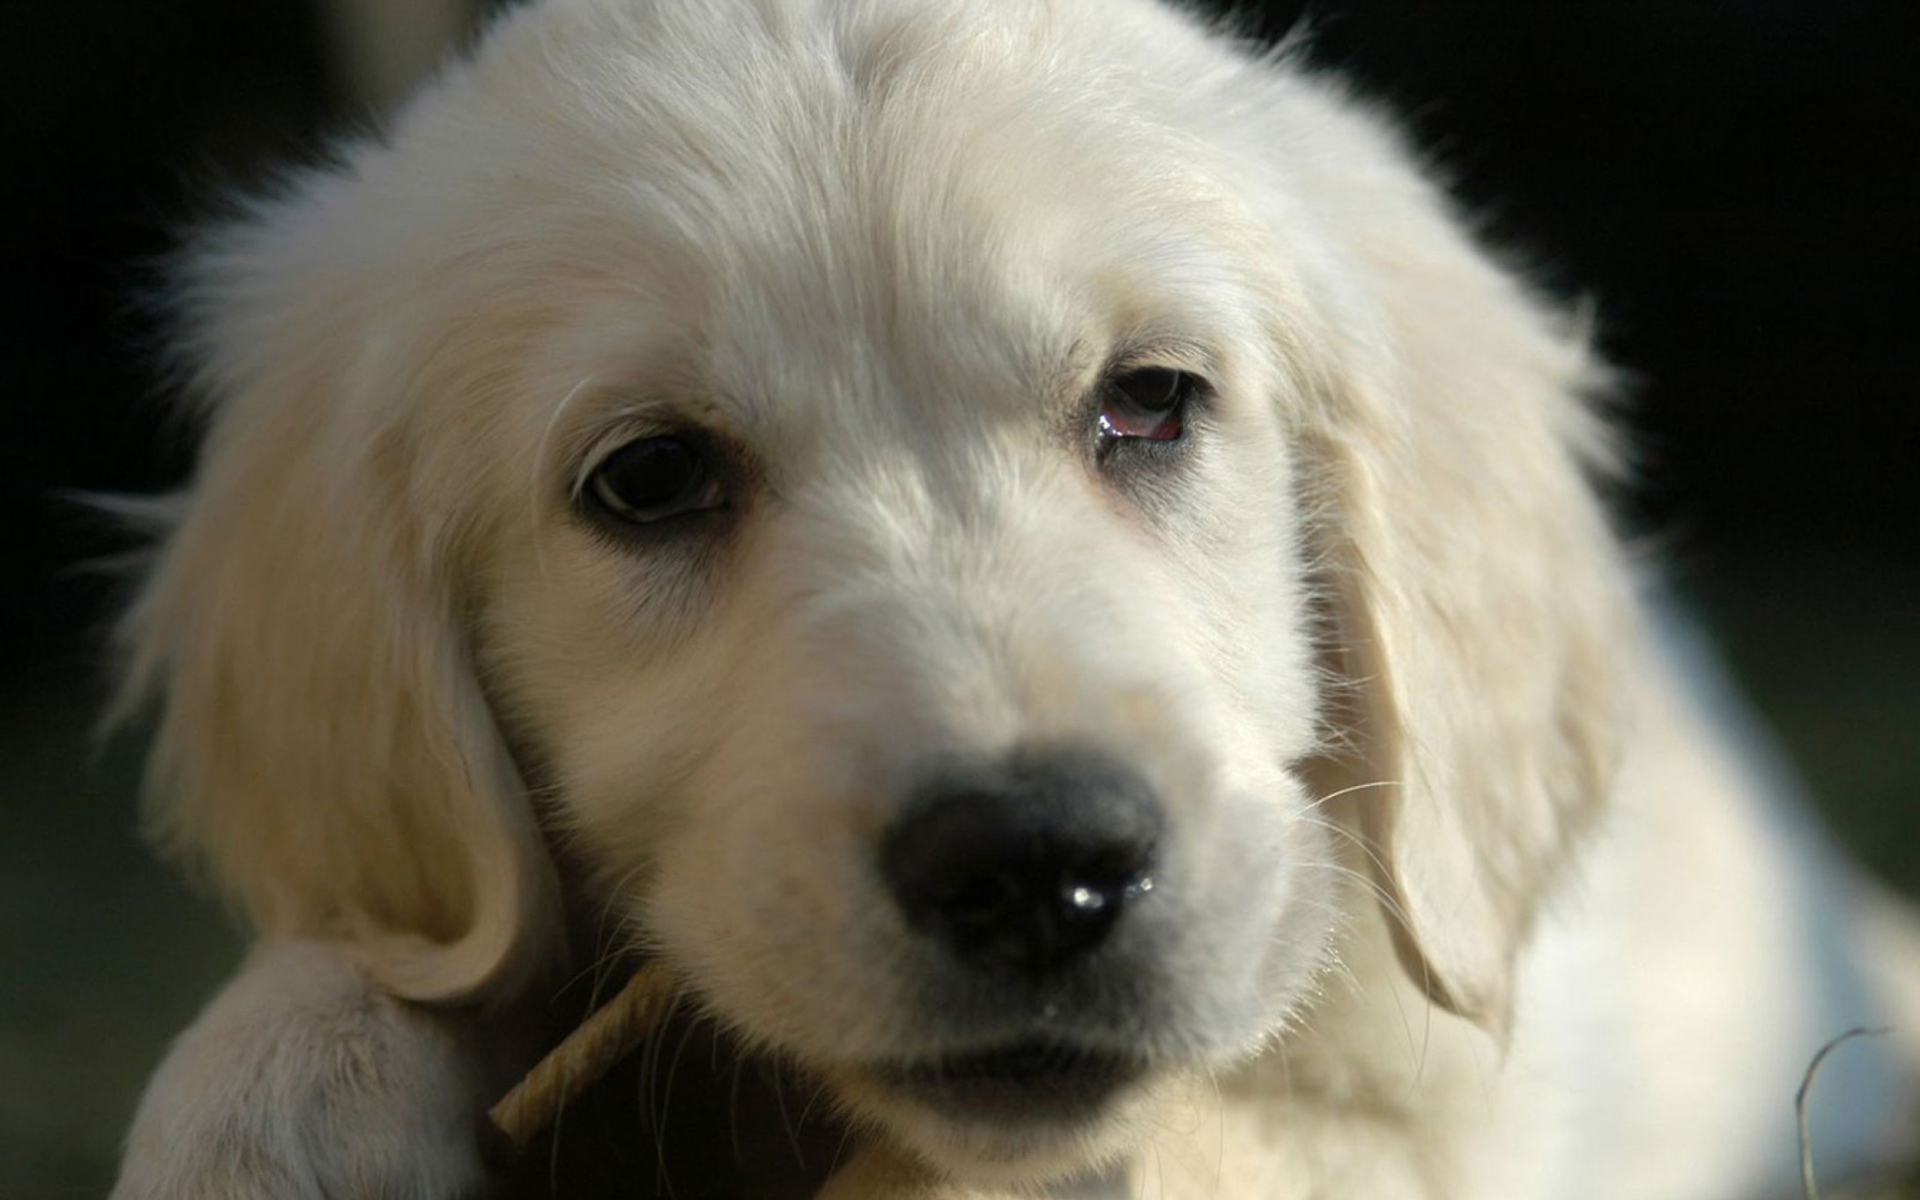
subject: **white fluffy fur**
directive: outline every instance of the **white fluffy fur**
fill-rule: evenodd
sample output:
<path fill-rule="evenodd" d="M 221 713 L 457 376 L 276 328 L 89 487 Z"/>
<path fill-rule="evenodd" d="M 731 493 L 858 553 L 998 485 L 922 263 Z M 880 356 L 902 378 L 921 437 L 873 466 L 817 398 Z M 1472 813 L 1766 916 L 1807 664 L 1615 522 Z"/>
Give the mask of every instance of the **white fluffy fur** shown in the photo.
<path fill-rule="evenodd" d="M 478 1173 L 465 1131 L 501 1069 L 469 998 L 507 1013 L 558 965 L 563 895 L 610 907 L 745 1036 L 803 1062 L 880 1130 L 841 1195 L 974 1195 L 1101 1166 L 1147 1196 L 1710 1197 L 1738 1195 L 1798 1077 L 1808 993 L 1785 911 L 1786 857 L 1644 633 L 1625 560 L 1584 475 L 1607 464 L 1606 436 L 1583 397 L 1599 379 L 1578 332 L 1476 247 L 1385 124 L 1330 82 L 1143 0 L 547 0 L 512 14 L 393 125 L 203 240 L 186 263 L 183 304 L 209 432 L 195 489 L 127 626 L 133 698 L 163 694 L 153 812 L 167 836 L 204 857 L 257 921 L 264 947 L 169 1056 L 140 1110 L 117 1196 L 456 1196 Z M 876 833 L 927 761 L 1061 737 L 1122 748 L 1169 804 L 1172 1012 L 1141 1040 L 1167 1067 L 1102 1122 L 1064 1134 L 959 1125 L 890 1097 L 858 1064 L 940 1049 L 903 1013 L 900 924 L 868 868 Z M 753 465 L 731 529 L 702 547 L 620 544 L 591 530 L 568 502 L 586 466 L 622 439 L 688 420 L 724 433 Z M 1199 373 L 1214 387 L 1178 468 L 1116 477 L 1089 464 L 1076 421 L 1103 365 L 1126 353 Z"/>

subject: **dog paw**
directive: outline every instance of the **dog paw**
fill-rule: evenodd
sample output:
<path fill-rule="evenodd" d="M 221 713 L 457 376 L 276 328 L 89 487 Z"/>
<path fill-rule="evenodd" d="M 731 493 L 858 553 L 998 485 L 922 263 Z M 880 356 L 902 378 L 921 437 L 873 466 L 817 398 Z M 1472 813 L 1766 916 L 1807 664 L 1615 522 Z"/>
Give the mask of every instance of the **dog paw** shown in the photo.
<path fill-rule="evenodd" d="M 323 948 L 303 943 L 264 947 L 174 1046 L 140 1103 L 112 1200 L 310 1200 L 340 1197 L 379 1197 L 383 1200 L 466 1200 L 487 1190 L 476 1073 L 469 1052 L 442 1019 L 381 993 Z"/>

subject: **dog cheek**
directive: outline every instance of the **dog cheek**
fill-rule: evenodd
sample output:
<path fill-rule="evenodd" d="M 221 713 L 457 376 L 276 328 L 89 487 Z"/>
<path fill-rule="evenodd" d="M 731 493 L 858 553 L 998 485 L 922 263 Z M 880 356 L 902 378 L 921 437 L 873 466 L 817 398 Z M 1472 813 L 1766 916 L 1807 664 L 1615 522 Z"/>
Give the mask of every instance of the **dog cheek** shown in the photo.
<path fill-rule="evenodd" d="M 1330 930 L 1328 914 L 1315 896 L 1316 864 L 1324 859 L 1324 830 L 1289 819 L 1288 812 L 1299 808 L 1297 793 L 1286 785 L 1263 781 L 1264 786 L 1238 786 L 1217 802 L 1217 819 L 1192 828 L 1167 887 L 1180 901 L 1178 948 L 1171 961 L 1171 974 L 1193 985 L 1181 993 L 1181 1003 L 1191 1006 L 1187 1020 L 1213 1052 L 1231 1057 L 1256 1045 L 1295 1004 L 1316 969 Z"/>
<path fill-rule="evenodd" d="M 1269 899 L 1270 931 L 1260 968 L 1258 988 L 1270 1027 L 1288 1020 L 1313 992 L 1322 973 L 1331 965 L 1336 934 L 1347 913 L 1360 909 L 1352 896 L 1358 876 L 1340 862 L 1333 826 L 1305 814 L 1304 793 L 1298 791 L 1287 801 L 1282 842 L 1284 849 L 1275 877 L 1276 886 Z"/>
<path fill-rule="evenodd" d="M 889 957 L 869 950 L 886 935 L 875 915 L 888 912 L 868 861 L 874 819 L 854 782 L 814 768 L 800 738 L 769 730 L 753 750 L 715 753 L 713 769 L 697 777 L 688 794 L 698 798 L 671 838 L 657 848 L 661 869 L 651 893 L 643 900 L 642 921 L 648 935 L 687 975 L 688 981 L 711 1007 L 748 1036 L 812 1058 L 864 1058 L 891 1036 L 891 1015 L 904 1010 L 886 973 L 876 968 Z"/>

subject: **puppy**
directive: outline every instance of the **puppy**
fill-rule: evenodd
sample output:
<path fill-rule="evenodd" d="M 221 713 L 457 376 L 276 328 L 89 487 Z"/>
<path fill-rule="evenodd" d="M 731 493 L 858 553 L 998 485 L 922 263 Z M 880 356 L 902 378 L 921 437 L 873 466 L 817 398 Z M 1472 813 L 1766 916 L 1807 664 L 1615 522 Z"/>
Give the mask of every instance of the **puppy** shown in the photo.
<path fill-rule="evenodd" d="M 160 697 L 152 812 L 165 839 L 206 861 L 258 926 L 260 947 L 162 1065 L 137 1114 L 116 1197 L 460 1197 L 485 1184 L 478 1113 L 527 1063 L 506 1032 L 565 978 L 569 923 L 604 917 L 629 948 L 670 962 L 705 1013 L 820 1084 L 864 1134 L 836 1196 L 1103 1194 L 1172 1197 L 1734 1197 L 1794 1175 L 1791 1097 L 1809 1055 L 1868 1009 L 1920 1028 L 1920 939 L 1902 912 L 1814 860 L 1679 667 L 1685 638 L 1656 632 L 1592 486 L 1614 459 L 1588 398 L 1606 383 L 1577 328 L 1478 248 L 1383 120 L 1286 54 L 1261 56 L 1148 0 L 545 0 L 511 13 L 393 123 L 200 239 L 185 258 L 178 293 L 207 442 L 195 484 L 125 627 L 129 705 Z M 1893 1048 L 1851 1096 L 1859 1161 L 1895 1146 Z"/>

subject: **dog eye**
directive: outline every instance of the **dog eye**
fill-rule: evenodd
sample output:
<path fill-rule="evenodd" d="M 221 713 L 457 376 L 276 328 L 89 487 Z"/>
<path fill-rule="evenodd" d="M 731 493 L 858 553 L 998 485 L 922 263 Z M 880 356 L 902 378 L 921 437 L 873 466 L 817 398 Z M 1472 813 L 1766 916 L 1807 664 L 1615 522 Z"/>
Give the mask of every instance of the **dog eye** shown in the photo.
<path fill-rule="evenodd" d="M 1102 442 L 1125 439 L 1170 442 L 1179 439 L 1184 432 L 1186 411 L 1198 386 L 1198 378 L 1186 372 L 1160 366 L 1120 371 L 1107 380 L 1099 422 Z"/>
<path fill-rule="evenodd" d="M 727 498 L 700 445 L 683 437 L 666 435 L 641 438 L 616 449 L 592 471 L 582 492 L 593 507 L 612 518 L 628 524 L 652 524 L 680 516 L 722 508 Z"/>

